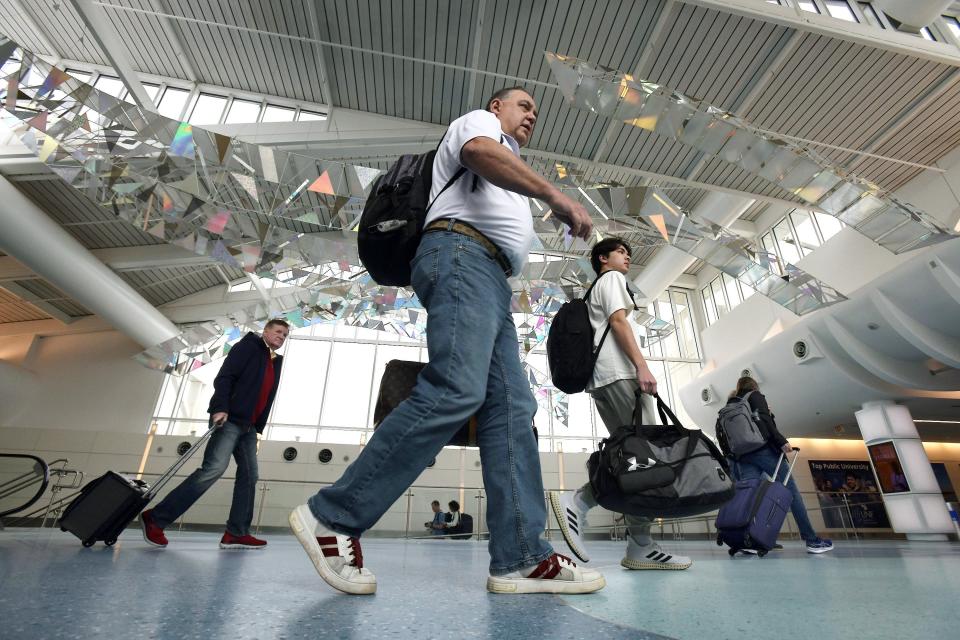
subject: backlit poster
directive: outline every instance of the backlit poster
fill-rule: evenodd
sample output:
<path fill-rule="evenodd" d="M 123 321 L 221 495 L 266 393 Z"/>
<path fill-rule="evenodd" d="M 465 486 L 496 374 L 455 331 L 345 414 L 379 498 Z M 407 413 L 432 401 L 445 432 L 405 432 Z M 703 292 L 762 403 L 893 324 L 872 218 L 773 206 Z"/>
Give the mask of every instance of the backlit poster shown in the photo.
<path fill-rule="evenodd" d="M 821 461 L 811 460 L 809 464 L 826 528 L 889 528 L 890 524 L 869 461 Z"/>
<path fill-rule="evenodd" d="M 894 442 L 884 442 L 867 446 L 879 482 L 881 491 L 886 494 L 908 492 L 910 489 L 895 447 Z"/>

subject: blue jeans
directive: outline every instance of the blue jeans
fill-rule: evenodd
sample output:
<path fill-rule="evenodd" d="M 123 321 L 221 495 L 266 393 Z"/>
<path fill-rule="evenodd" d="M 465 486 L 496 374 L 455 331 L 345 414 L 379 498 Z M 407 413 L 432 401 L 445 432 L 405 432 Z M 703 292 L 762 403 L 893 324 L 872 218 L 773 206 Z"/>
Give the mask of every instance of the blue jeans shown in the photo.
<path fill-rule="evenodd" d="M 427 466 L 458 429 L 475 413 L 478 419 L 477 436 L 488 503 L 486 516 L 489 530 L 490 574 L 499 575 L 538 564 L 554 552 L 542 536 L 547 521 L 538 450 L 531 424 L 537 406 L 519 359 L 517 335 L 510 308 L 512 290 L 501 268 L 479 243 L 463 235 L 442 231 L 425 234 L 412 264 L 412 285 L 426 310 L 429 362 L 419 376 L 410 397 L 396 407 L 380 425 L 363 450 L 334 485 L 322 489 L 309 500 L 310 509 L 320 523 L 339 534 L 358 537 L 373 526 Z"/>
<path fill-rule="evenodd" d="M 764 472 L 772 478 L 780 456 L 767 446 L 757 451 L 744 455 L 737 461 L 733 462 L 732 470 L 738 480 L 761 478 Z M 809 542 L 817 539 L 817 535 L 810 521 L 799 490 L 792 476 L 787 483 L 792 495 L 791 511 L 798 526 L 801 536 L 805 541 Z M 782 482 L 787 472 L 789 461 L 785 460 L 781 466 L 776 480 Z"/>
<path fill-rule="evenodd" d="M 153 510 L 152 514 L 157 525 L 161 528 L 165 528 L 175 521 L 193 505 L 225 472 L 232 454 L 237 464 L 232 503 L 226 530 L 236 536 L 249 535 L 253 514 L 255 491 L 258 478 L 257 451 L 257 433 L 254 427 L 241 427 L 231 422 L 227 422 L 213 433 L 206 445 L 202 465 L 162 500 Z"/>

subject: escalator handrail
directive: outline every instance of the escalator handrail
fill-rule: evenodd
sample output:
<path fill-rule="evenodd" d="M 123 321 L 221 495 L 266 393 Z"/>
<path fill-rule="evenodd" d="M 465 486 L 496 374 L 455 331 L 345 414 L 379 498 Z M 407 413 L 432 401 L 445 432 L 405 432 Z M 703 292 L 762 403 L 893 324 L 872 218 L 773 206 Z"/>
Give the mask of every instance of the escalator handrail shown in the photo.
<path fill-rule="evenodd" d="M 39 463 L 43 471 L 43 476 L 41 485 L 35 496 L 25 504 L 6 511 L 0 511 L 0 517 L 7 516 L 26 509 L 38 501 L 46 489 L 49 483 L 50 475 L 49 467 L 46 462 L 39 457 L 27 454 L 16 454 L 0 453 L 0 458 L 20 458 L 32 460 Z"/>

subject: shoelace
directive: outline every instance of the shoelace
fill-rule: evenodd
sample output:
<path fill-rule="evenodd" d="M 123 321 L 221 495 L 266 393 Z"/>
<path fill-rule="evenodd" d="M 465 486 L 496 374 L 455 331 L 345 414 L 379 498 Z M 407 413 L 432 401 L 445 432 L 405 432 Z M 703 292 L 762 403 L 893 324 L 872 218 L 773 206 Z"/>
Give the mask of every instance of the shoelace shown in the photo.
<path fill-rule="evenodd" d="M 572 559 L 568 557 L 558 553 L 554 553 L 551 559 L 556 559 L 555 562 L 563 561 L 574 567 L 578 566 L 572 560 Z"/>
<path fill-rule="evenodd" d="M 576 565 L 570 558 L 558 553 L 554 554 L 540 563 L 527 577 L 535 579 L 553 579 L 560 575 L 562 568 L 561 563 L 567 564 L 571 567 L 576 567 Z"/>
<path fill-rule="evenodd" d="M 359 569 L 363 569 L 363 560 L 362 551 L 359 539 L 355 537 L 351 537 L 349 540 L 349 544 L 353 558 L 353 561 L 349 563 Z"/>

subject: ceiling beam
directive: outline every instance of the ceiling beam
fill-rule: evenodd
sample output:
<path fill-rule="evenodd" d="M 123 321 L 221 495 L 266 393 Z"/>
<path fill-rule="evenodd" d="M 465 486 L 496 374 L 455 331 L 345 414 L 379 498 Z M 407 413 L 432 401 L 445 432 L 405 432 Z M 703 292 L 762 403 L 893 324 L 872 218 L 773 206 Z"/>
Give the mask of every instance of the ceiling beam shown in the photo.
<path fill-rule="evenodd" d="M 22 0 L 8 0 L 18 12 L 27 19 L 27 26 L 33 30 L 37 35 L 41 44 L 47 51 L 51 55 L 55 57 L 53 64 L 57 65 L 62 58 L 61 51 L 54 45 L 50 36 L 38 20 L 32 10 L 32 2 L 22 2 Z"/>
<path fill-rule="evenodd" d="M 40 310 L 53 318 L 63 324 L 68 324 L 74 321 L 75 318 L 67 314 L 56 306 L 34 294 L 23 287 L 13 282 L 1 282 L 0 286 L 8 292 Z"/>
<path fill-rule="evenodd" d="M 190 49 L 184 45 L 184 41 L 183 36 L 178 24 L 171 20 L 169 17 L 163 16 L 160 20 L 161 25 L 169 40 L 174 47 L 174 52 L 189 80 L 194 83 L 199 82 L 199 77 L 196 71 L 197 66 Z M 167 0 L 151 0 L 151 5 L 157 11 L 166 14 L 171 12 Z"/>
<path fill-rule="evenodd" d="M 152 245 L 89 250 L 91 254 L 115 272 L 136 271 L 167 267 L 205 266 L 215 263 L 212 258 L 195 254 L 175 245 L 167 244 Z M 0 282 L 5 288 L 10 282 L 36 279 L 40 279 L 34 272 L 10 256 L 0 256 Z M 15 294 L 23 298 L 20 293 Z"/>
<path fill-rule="evenodd" d="M 314 44 L 313 47 L 315 54 L 317 67 L 323 100 L 328 106 L 328 112 L 327 129 L 331 125 L 330 118 L 334 109 L 332 95 L 329 72 L 323 52 L 319 45 Z M 308 31 L 312 39 L 319 40 L 318 31 L 319 20 L 317 14 L 315 4 L 312 0 L 305 3 L 308 16 Z M 317 123 L 313 123 L 315 129 Z"/>
<path fill-rule="evenodd" d="M 954 70 L 936 85 L 920 96 L 904 109 L 901 113 L 873 138 L 865 144 L 863 150 L 870 153 L 877 149 L 898 132 L 900 128 L 919 112 L 928 107 L 935 102 L 950 88 L 960 80 L 960 70 Z M 852 153 L 850 157 L 844 159 L 845 163 L 852 162 L 856 155 Z M 928 168 L 935 170 L 937 168 Z"/>
<path fill-rule="evenodd" d="M 611 171 L 624 172 L 631 175 L 661 182 L 729 194 L 794 208 L 801 206 L 810 211 L 810 206 L 783 199 L 744 191 L 696 181 L 613 164 L 591 162 L 585 159 L 573 156 L 534 149 L 521 149 L 521 155 L 556 161 L 571 163 L 580 167 Z M 819 207 L 812 210 L 820 211 Z"/>
<path fill-rule="evenodd" d="M 882 30 L 867 24 L 854 23 L 802 10 L 797 7 L 781 6 L 755 0 L 677 0 L 685 3 L 796 29 L 920 59 L 960 67 L 960 51 L 948 44 L 928 41 L 910 34 L 887 29 Z"/>
<path fill-rule="evenodd" d="M 471 57 L 470 67 L 476 69 L 478 64 L 480 55 L 482 30 L 484 23 L 486 4 L 486 0 L 479 0 L 478 10 L 478 19 L 474 27 L 475 38 L 473 51 Z M 474 105 L 476 86 L 478 78 L 476 73 L 472 73 L 467 101 L 467 109 L 475 109 Z"/>
<path fill-rule="evenodd" d="M 768 87 L 768 82 L 779 73 L 786 62 L 795 52 L 803 36 L 801 31 L 795 30 L 787 42 L 766 66 L 764 70 L 756 75 L 755 79 L 749 91 L 733 105 L 730 111 L 735 114 L 742 117 L 757 101 Z M 685 177 L 692 180 L 706 165 L 712 157 L 701 153 L 699 159 L 687 173 Z"/>
<path fill-rule="evenodd" d="M 100 3 L 90 0 L 70 0 L 70 2 L 88 28 L 89 33 L 106 57 L 138 106 L 151 112 L 156 112 L 156 108 L 139 79 L 130 62 L 127 50 L 110 23 Z"/>
<path fill-rule="evenodd" d="M 674 0 L 667 0 L 661 9 L 660 13 L 642 53 L 631 75 L 635 78 L 641 78 L 644 70 L 657 50 L 657 42 L 664 30 L 666 30 L 671 21 L 673 9 L 675 5 Z M 616 133 L 620 130 L 623 125 L 622 121 L 611 121 L 603 137 L 597 147 L 591 159 L 592 162 L 599 162 L 600 158 L 608 151 Z"/>

